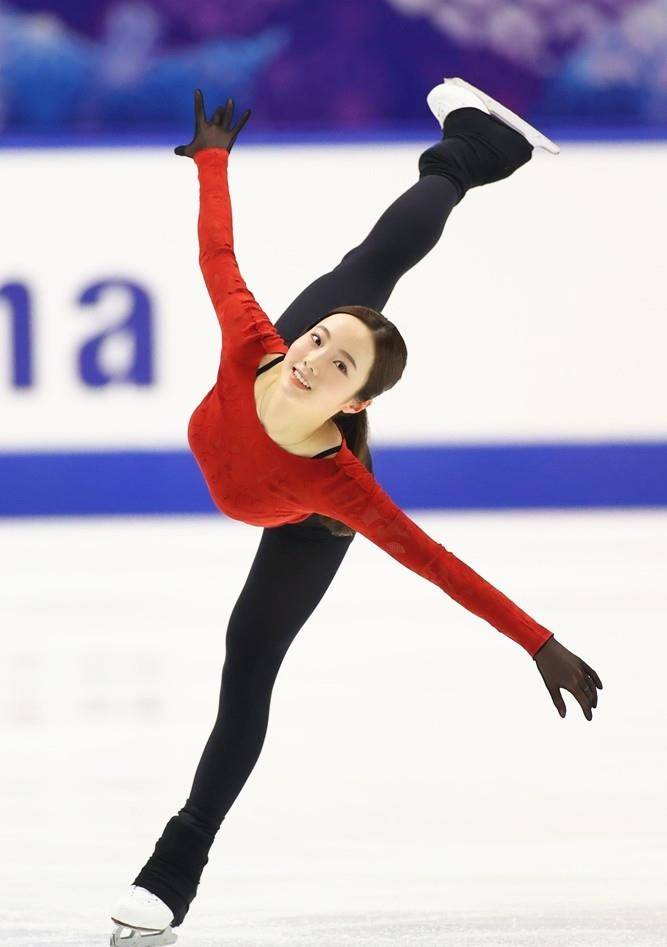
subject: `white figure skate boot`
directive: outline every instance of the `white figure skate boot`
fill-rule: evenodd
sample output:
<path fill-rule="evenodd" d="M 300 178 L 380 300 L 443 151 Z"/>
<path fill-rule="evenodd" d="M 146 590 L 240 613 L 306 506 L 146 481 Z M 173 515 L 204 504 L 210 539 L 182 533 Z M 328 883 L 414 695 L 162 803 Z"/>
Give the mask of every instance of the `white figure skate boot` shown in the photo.
<path fill-rule="evenodd" d="M 555 155 L 560 153 L 560 147 L 509 109 L 485 93 L 459 78 L 445 78 L 443 82 L 431 90 L 427 97 L 427 103 L 441 127 L 450 112 L 463 107 L 475 107 L 494 117 L 523 135 L 532 147 Z"/>
<path fill-rule="evenodd" d="M 116 906 L 110 918 L 118 925 L 111 936 L 110 947 L 167 947 L 176 943 L 177 937 L 170 926 L 173 919 L 173 914 L 170 908 L 158 897 L 144 888 L 132 885 Z"/>

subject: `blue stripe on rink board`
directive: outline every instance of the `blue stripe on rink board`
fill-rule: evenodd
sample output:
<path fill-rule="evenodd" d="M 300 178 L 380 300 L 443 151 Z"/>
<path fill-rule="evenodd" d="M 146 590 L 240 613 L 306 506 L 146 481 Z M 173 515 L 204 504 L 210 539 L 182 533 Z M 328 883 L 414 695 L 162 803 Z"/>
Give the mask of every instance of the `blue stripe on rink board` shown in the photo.
<path fill-rule="evenodd" d="M 491 509 L 641 507 L 667 506 L 667 442 L 646 442 L 391 446 L 373 447 L 374 472 L 384 489 L 405 509 Z M 217 513 L 192 455 L 187 451 L 124 451 L 49 453 L 40 452 L 0 453 L 0 517 Z"/>

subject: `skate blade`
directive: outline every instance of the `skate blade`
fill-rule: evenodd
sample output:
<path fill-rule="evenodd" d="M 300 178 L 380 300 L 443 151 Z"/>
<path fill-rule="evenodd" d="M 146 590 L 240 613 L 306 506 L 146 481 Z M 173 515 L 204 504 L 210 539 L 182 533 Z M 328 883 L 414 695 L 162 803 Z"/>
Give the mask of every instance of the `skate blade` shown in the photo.
<path fill-rule="evenodd" d="M 119 924 L 111 935 L 110 947 L 167 947 L 176 943 L 177 937 L 170 926 L 162 931 L 146 931 L 134 928 L 129 928 Z"/>
<path fill-rule="evenodd" d="M 485 93 L 464 80 L 457 78 L 444 78 L 445 82 L 468 90 L 478 96 L 484 103 L 491 114 L 523 135 L 534 148 L 539 148 L 551 154 L 556 155 L 560 153 L 560 147 L 512 111 Z"/>

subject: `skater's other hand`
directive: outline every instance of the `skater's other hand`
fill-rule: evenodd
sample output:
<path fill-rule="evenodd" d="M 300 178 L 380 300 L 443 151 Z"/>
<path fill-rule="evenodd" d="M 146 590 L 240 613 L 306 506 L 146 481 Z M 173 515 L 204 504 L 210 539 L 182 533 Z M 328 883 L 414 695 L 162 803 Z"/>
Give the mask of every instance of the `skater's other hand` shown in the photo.
<path fill-rule="evenodd" d="M 595 670 L 552 637 L 541 647 L 534 657 L 536 663 L 553 701 L 561 717 L 566 716 L 566 706 L 559 688 L 564 688 L 574 695 L 581 706 L 585 716 L 590 721 L 592 717 L 592 708 L 597 707 L 597 688 L 602 689 L 603 685 Z"/>
<path fill-rule="evenodd" d="M 230 152 L 239 133 L 246 123 L 251 113 L 250 109 L 245 111 L 233 129 L 231 125 L 234 108 L 234 100 L 229 98 L 225 106 L 218 107 L 213 115 L 211 122 L 206 120 L 202 91 L 196 88 L 194 95 L 195 125 L 194 137 L 189 144 L 177 146 L 174 150 L 175 154 L 181 156 L 193 157 L 199 151 L 205 148 L 217 147 L 222 148 Z"/>

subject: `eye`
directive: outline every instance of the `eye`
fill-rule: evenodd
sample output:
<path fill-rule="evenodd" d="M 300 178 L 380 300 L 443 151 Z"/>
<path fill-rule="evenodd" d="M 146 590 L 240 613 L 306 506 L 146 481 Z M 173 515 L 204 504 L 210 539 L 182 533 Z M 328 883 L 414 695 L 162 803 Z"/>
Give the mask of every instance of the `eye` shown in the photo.
<path fill-rule="evenodd" d="M 343 373 L 346 374 L 348 373 L 347 367 L 344 362 L 340 361 L 334 363 L 340 366 Z M 321 340 L 319 336 L 316 332 L 311 332 L 311 338 L 315 338 L 318 339 L 318 348 Z"/>

